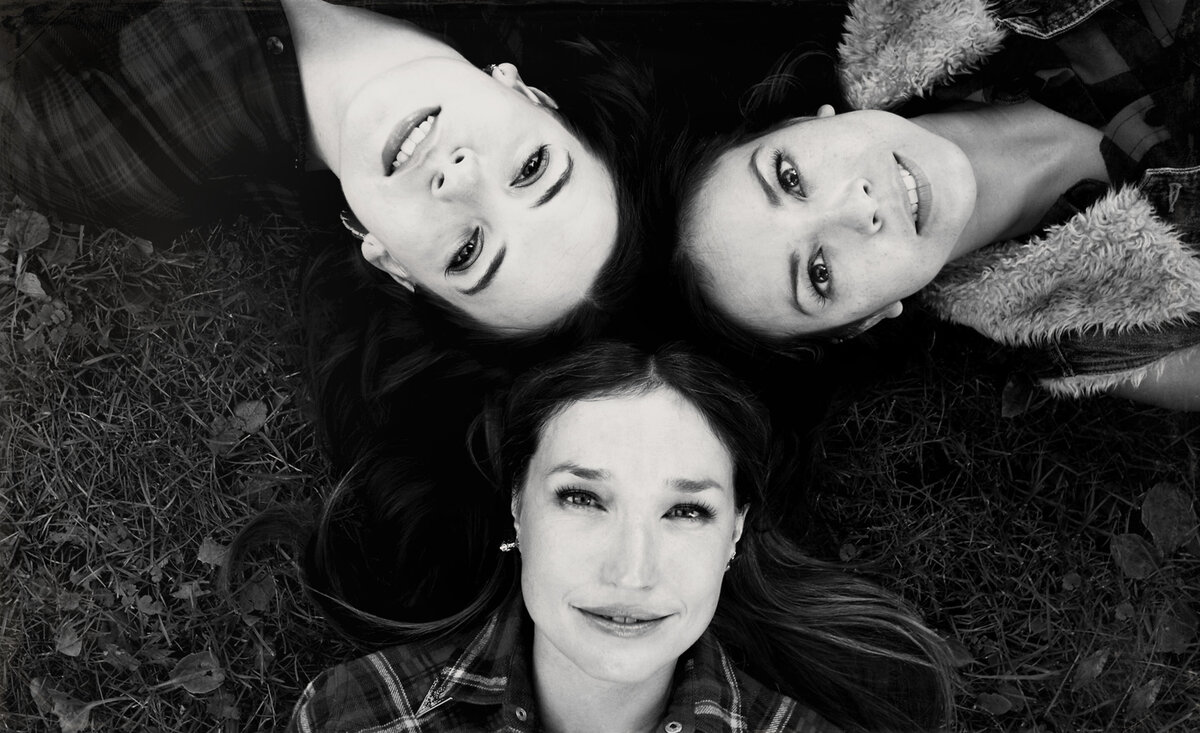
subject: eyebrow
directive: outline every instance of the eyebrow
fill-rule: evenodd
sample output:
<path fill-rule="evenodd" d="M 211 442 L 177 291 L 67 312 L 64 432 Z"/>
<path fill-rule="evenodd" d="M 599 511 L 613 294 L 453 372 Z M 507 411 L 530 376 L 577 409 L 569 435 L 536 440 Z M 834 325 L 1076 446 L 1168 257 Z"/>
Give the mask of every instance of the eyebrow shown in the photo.
<path fill-rule="evenodd" d="M 790 295 L 789 300 L 791 305 L 801 313 L 807 316 L 812 316 L 800 301 L 798 294 L 798 289 L 797 285 L 800 265 L 800 256 L 799 252 L 793 252 L 790 258 L 789 268 L 790 280 L 788 291 Z"/>
<path fill-rule="evenodd" d="M 611 478 L 610 472 L 602 469 L 596 469 L 584 467 L 572 462 L 565 462 L 555 466 L 547 472 L 546 476 L 561 472 L 569 473 L 577 477 L 587 480 L 594 480 L 599 481 Z"/>
<path fill-rule="evenodd" d="M 505 258 L 506 250 L 506 246 L 501 247 L 482 277 L 476 284 L 469 288 L 462 291 L 467 296 L 474 295 L 481 291 L 490 285 L 494 278 L 498 269 Z"/>
<path fill-rule="evenodd" d="M 780 206 L 780 198 L 768 182 L 763 176 L 757 165 L 757 157 L 764 147 L 760 146 L 751 155 L 749 161 L 749 167 L 754 176 L 762 188 L 770 204 L 774 207 Z"/>
<path fill-rule="evenodd" d="M 675 478 L 669 484 L 676 489 L 688 493 L 698 493 L 710 489 L 723 489 L 724 487 L 720 482 L 710 479 L 704 479 L 698 480 L 682 478 Z"/>
<path fill-rule="evenodd" d="M 531 208 L 540 207 L 555 197 L 570 179 L 573 171 L 573 159 L 569 152 L 567 152 L 567 164 L 562 175 L 536 200 Z"/>

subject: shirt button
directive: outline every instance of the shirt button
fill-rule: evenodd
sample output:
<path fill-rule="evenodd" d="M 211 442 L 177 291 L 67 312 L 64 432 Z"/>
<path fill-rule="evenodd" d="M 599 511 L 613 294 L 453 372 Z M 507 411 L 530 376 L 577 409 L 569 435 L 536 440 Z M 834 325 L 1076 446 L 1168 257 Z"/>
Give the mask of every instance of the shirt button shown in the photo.
<path fill-rule="evenodd" d="M 280 55 L 284 50 L 284 45 L 280 38 L 276 36 L 267 37 L 265 44 L 267 51 L 273 55 Z"/>
<path fill-rule="evenodd" d="M 515 715 L 519 721 L 524 722 L 528 719 L 528 714 L 526 710 L 522 707 L 517 707 L 515 711 Z"/>
<path fill-rule="evenodd" d="M 683 728 L 682 724 L 676 721 L 670 721 L 665 725 L 665 729 L 666 733 L 680 733 Z"/>

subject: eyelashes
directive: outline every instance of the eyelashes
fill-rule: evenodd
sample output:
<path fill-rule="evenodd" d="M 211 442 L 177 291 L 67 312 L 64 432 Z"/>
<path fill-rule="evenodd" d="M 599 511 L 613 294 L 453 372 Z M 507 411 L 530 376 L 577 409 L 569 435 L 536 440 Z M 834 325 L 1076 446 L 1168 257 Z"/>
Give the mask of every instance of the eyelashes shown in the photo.
<path fill-rule="evenodd" d="M 455 253 L 448 264 L 446 271 L 455 273 L 462 272 L 470 268 L 478 259 L 483 247 L 484 238 L 481 227 L 476 226 L 467 240 Z"/>
<path fill-rule="evenodd" d="M 583 509 L 605 510 L 604 506 L 595 492 L 585 489 L 569 486 L 556 489 L 555 494 L 557 504 L 566 509 Z M 671 506 L 663 516 L 672 519 L 680 519 L 685 521 L 704 522 L 713 520 L 717 514 L 716 509 L 703 501 L 679 503 Z"/>
<path fill-rule="evenodd" d="M 798 168 L 792 162 L 786 158 L 782 150 L 774 150 L 772 157 L 777 181 L 780 187 L 785 193 L 803 198 L 807 196 L 807 188 Z"/>

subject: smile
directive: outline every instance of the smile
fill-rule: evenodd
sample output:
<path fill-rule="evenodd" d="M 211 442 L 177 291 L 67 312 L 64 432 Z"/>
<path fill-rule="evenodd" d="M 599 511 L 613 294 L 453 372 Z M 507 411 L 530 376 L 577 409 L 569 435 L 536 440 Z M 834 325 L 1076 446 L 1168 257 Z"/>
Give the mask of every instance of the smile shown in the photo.
<path fill-rule="evenodd" d="M 629 609 L 610 609 L 600 608 L 591 610 L 578 608 L 586 620 L 595 628 L 607 634 L 623 638 L 640 637 L 650 633 L 661 625 L 670 616 L 661 616 L 641 611 Z"/>
<path fill-rule="evenodd" d="M 402 169 L 411 160 L 434 130 L 441 108 L 426 108 L 408 116 L 399 122 L 390 134 L 382 152 L 384 175 L 389 176 Z"/>
<path fill-rule="evenodd" d="M 932 192 L 928 180 L 920 169 L 910 160 L 898 154 L 894 154 L 894 160 L 899 171 L 901 180 L 904 185 L 907 199 L 909 214 L 919 235 L 923 225 L 927 220 L 932 204 Z"/>

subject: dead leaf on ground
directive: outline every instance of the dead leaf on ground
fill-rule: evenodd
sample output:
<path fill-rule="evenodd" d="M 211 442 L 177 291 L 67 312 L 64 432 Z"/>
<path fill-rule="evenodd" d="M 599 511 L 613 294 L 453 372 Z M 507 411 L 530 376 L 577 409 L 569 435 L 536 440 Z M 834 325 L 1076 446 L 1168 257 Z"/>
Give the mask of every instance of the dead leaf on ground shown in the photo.
<path fill-rule="evenodd" d="M 30 693 L 39 709 L 47 713 L 53 713 L 58 719 L 62 733 L 80 733 L 91 728 L 90 713 L 96 706 L 118 701 L 124 698 L 109 698 L 85 703 L 62 691 L 56 687 L 55 683 L 39 676 L 30 682 Z"/>
<path fill-rule="evenodd" d="M 69 657 L 78 657 L 82 650 L 82 639 L 74 624 L 70 622 L 66 622 L 59 629 L 55 637 L 55 647 L 58 652 Z"/>
<path fill-rule="evenodd" d="M 1072 677 L 1071 687 L 1072 691 L 1077 691 L 1097 679 L 1107 663 L 1111 652 L 1107 647 L 1093 653 L 1078 664 Z"/>
<path fill-rule="evenodd" d="M 50 227 L 47 218 L 38 212 L 27 210 L 17 210 L 11 214 L 5 226 L 4 235 L 18 251 L 26 252 L 39 246 L 48 240 L 50 233 Z"/>
<path fill-rule="evenodd" d="M 982 693 L 976 699 L 976 704 L 985 711 L 997 716 L 1003 715 L 1011 711 L 1014 706 L 1013 702 L 1007 697 L 1001 694 L 987 693 Z"/>
<path fill-rule="evenodd" d="M 1122 534 L 1113 538 L 1110 549 L 1112 555 L 1118 566 L 1127 577 L 1135 579 L 1143 579 L 1148 577 L 1157 569 L 1158 565 L 1153 553 L 1153 549 L 1145 539 L 1138 535 L 1132 534 Z"/>
<path fill-rule="evenodd" d="M 1157 696 L 1162 683 L 1162 678 L 1160 677 L 1151 680 L 1141 685 L 1130 695 L 1129 712 L 1133 714 L 1141 714 L 1147 712 L 1157 699 Z"/>
<path fill-rule="evenodd" d="M 172 670 L 170 679 L 151 688 L 158 689 L 180 687 L 193 694 L 202 695 L 216 690 L 224 682 L 225 674 L 216 658 L 211 651 L 207 650 L 188 655 L 178 662 Z"/>
<path fill-rule="evenodd" d="M 1151 534 L 1155 543 L 1163 555 L 1168 555 L 1186 543 L 1195 534 L 1197 526 L 1197 518 L 1191 497 L 1177 486 L 1167 483 L 1160 483 L 1148 490 L 1141 507 L 1142 521 Z"/>
<path fill-rule="evenodd" d="M 267 420 L 268 410 L 266 404 L 259 400 L 245 401 L 237 405 L 234 410 L 234 414 L 241 422 L 240 428 L 245 432 L 251 434 L 260 430 Z"/>
<path fill-rule="evenodd" d="M 48 297 L 39 278 L 33 273 L 26 272 L 16 281 L 15 285 L 18 291 L 26 295 L 36 298 L 43 298 Z"/>
<path fill-rule="evenodd" d="M 1196 637 L 1198 624 L 1197 615 L 1186 602 L 1177 599 L 1161 609 L 1156 620 L 1153 635 L 1155 645 L 1160 652 L 1183 653 Z"/>
<path fill-rule="evenodd" d="M 227 547 L 217 542 L 211 537 L 205 537 L 200 546 L 197 557 L 200 562 L 214 566 L 220 566 L 224 564 L 226 557 Z"/>

